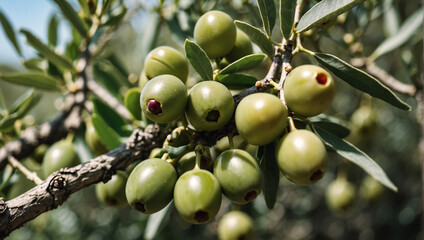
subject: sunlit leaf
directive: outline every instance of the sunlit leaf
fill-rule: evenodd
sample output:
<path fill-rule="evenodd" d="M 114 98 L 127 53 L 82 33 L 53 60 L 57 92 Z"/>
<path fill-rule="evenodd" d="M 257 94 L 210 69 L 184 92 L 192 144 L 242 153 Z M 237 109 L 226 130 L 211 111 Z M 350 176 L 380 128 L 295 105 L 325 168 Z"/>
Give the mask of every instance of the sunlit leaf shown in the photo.
<path fill-rule="evenodd" d="M 113 129 L 109 126 L 103 118 L 96 114 L 91 115 L 91 120 L 96 131 L 103 142 L 109 149 L 114 149 L 119 146 L 122 142 L 120 137 L 118 133 Z"/>
<path fill-rule="evenodd" d="M 275 0 L 257 0 L 258 6 L 262 21 L 265 32 L 270 36 L 272 35 L 272 31 L 274 27 L 276 18 L 276 7 L 274 1 Z"/>
<path fill-rule="evenodd" d="M 36 88 L 46 90 L 59 90 L 58 80 L 46 74 L 39 72 L 26 72 L 22 73 L 16 73 L 4 74 L 0 73 L 0 79 L 12 83 Z"/>
<path fill-rule="evenodd" d="M 67 58 L 61 55 L 59 55 L 53 50 L 48 46 L 43 43 L 36 37 L 30 32 L 23 29 L 19 31 L 22 33 L 26 36 L 28 43 L 38 51 L 51 62 L 56 65 L 59 66 L 63 67 L 67 69 L 73 69 L 73 65 L 71 61 Z"/>
<path fill-rule="evenodd" d="M 303 15 L 296 26 L 296 30 L 298 33 L 306 31 L 314 27 L 331 19 L 336 17 L 341 14 L 362 3 L 365 0 L 322 0 L 316 4 Z"/>
<path fill-rule="evenodd" d="M 254 86 L 257 81 L 255 77 L 247 75 L 241 74 L 220 74 L 216 75 L 216 81 L 218 81 L 226 86 L 231 89 L 239 89 Z"/>
<path fill-rule="evenodd" d="M 243 57 L 232 63 L 227 66 L 218 73 L 221 74 L 227 74 L 241 71 L 250 69 L 257 66 L 258 65 L 263 61 L 266 56 L 265 54 L 252 54 Z"/>
<path fill-rule="evenodd" d="M 24 65 L 26 69 L 31 70 L 41 71 L 42 72 L 46 70 L 47 66 L 47 62 L 45 59 L 37 58 L 32 58 L 23 62 L 23 66 Z"/>
<path fill-rule="evenodd" d="M 78 14 L 69 3 L 68 1 L 58 0 L 53 0 L 59 7 L 66 18 L 71 24 L 80 34 L 82 36 L 86 36 L 88 29 L 87 25 L 85 23 L 78 15 Z"/>
<path fill-rule="evenodd" d="M 124 17 L 127 12 L 128 9 L 127 8 L 124 4 L 121 8 L 120 12 L 115 15 L 112 15 L 105 23 L 105 25 L 111 26 L 115 25 L 121 21 Z"/>
<path fill-rule="evenodd" d="M 9 114 L 11 114 L 15 112 L 18 112 L 20 108 L 27 106 L 29 102 L 31 102 L 34 98 L 35 94 L 33 89 L 32 88 L 28 90 L 22 95 L 17 99 L 15 101 L 9 108 L 8 111 Z"/>
<path fill-rule="evenodd" d="M 4 12 L 0 11 L 0 21 L 3 27 L 3 29 L 10 42 L 12 43 L 15 49 L 20 56 L 22 56 L 21 50 L 18 42 L 16 38 L 16 37 L 15 33 L 11 24 L 3 13 Z"/>
<path fill-rule="evenodd" d="M 350 143 L 323 129 L 323 128 L 316 126 L 315 128 L 317 132 L 327 145 L 333 149 L 340 155 L 346 159 L 359 166 L 370 175 L 385 186 L 392 190 L 396 192 L 397 188 L 391 181 L 381 167 L 372 159 L 366 154 L 360 150 Z"/>
<path fill-rule="evenodd" d="M 124 100 L 125 105 L 127 109 L 132 115 L 135 119 L 140 120 L 141 120 L 141 113 L 140 100 L 141 90 L 138 88 L 131 88 L 126 94 Z"/>
<path fill-rule="evenodd" d="M 320 53 L 315 53 L 313 56 L 318 62 L 327 68 L 338 77 L 342 80 L 346 82 L 357 89 L 369 94 L 374 97 L 378 98 L 394 106 L 404 110 L 410 110 L 411 108 L 408 104 L 403 101 L 387 87 L 375 78 L 367 73 L 350 65 L 337 57 L 330 54 Z"/>
<path fill-rule="evenodd" d="M 285 39 L 289 39 L 291 34 L 294 22 L 294 18 L 296 5 L 297 0 L 280 0 L 280 7 L 279 11 L 280 23 L 280 30 L 283 35 Z"/>
<path fill-rule="evenodd" d="M 280 173 L 275 156 L 275 146 L 274 142 L 264 146 L 260 146 L 258 150 L 258 157 L 260 160 L 260 165 L 264 178 L 263 192 L 266 204 L 269 210 L 273 208 L 276 201 L 279 183 L 279 179 Z"/>
<path fill-rule="evenodd" d="M 93 103 L 94 111 L 97 115 L 101 117 L 108 125 L 111 128 L 122 137 L 128 137 L 131 133 L 131 131 L 127 128 L 127 124 L 126 123 L 115 110 L 110 107 L 98 99 L 93 97 L 91 99 Z"/>
<path fill-rule="evenodd" d="M 48 28 L 48 43 L 53 46 L 56 46 L 57 44 L 57 34 L 59 22 L 59 18 L 54 14 L 55 15 L 52 15 L 49 21 Z"/>
<path fill-rule="evenodd" d="M 247 23 L 241 21 L 235 20 L 235 23 L 238 28 L 247 34 L 254 43 L 260 47 L 262 51 L 266 54 L 272 59 L 274 52 L 274 48 L 272 43 L 268 38 L 265 33 L 263 33 L 260 29 L 253 26 Z"/>
<path fill-rule="evenodd" d="M 212 80 L 213 78 L 213 69 L 209 59 L 206 53 L 199 45 L 194 42 L 187 39 L 185 42 L 185 50 L 186 56 L 190 63 L 203 80 Z"/>

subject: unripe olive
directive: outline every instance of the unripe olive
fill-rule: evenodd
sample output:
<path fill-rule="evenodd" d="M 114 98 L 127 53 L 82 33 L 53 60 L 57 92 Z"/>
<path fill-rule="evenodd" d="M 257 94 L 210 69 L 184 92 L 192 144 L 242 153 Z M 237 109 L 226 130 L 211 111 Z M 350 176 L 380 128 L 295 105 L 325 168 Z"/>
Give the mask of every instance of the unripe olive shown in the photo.
<path fill-rule="evenodd" d="M 95 185 L 97 199 L 104 204 L 108 206 L 117 207 L 122 207 L 126 205 L 127 201 L 125 193 L 125 188 L 127 179 L 127 175 L 123 171 L 119 171 L 114 175 L 113 175 L 109 181 L 105 183 L 102 182 Z"/>
<path fill-rule="evenodd" d="M 250 216 L 243 212 L 239 211 L 231 211 L 226 213 L 219 222 L 218 227 L 218 236 L 220 240 L 237 240 L 241 239 L 245 240 L 249 240 L 253 238 L 253 222 Z"/>
<path fill-rule="evenodd" d="M 368 175 L 363 179 L 359 191 L 359 195 L 362 201 L 363 201 L 370 204 L 375 202 L 378 201 L 384 192 L 384 188 L 383 185 L 372 177 Z"/>
<path fill-rule="evenodd" d="M 254 158 L 246 151 L 238 149 L 226 150 L 218 156 L 215 162 L 214 169 L 214 174 L 219 182 L 223 193 L 230 200 L 238 204 L 245 204 L 256 198 L 260 193 L 262 189 L 262 173 L 258 164 Z"/>
<path fill-rule="evenodd" d="M 218 212 L 221 204 L 222 195 L 220 185 L 218 181 L 213 174 L 208 171 L 200 169 L 194 169 L 196 170 L 189 171 L 180 176 L 175 186 L 174 193 L 174 203 L 177 210 L 182 218 L 187 221 L 194 224 L 200 224 L 208 222 L 214 218 Z"/>
<path fill-rule="evenodd" d="M 293 69 L 288 75 L 284 83 L 284 95 L 288 108 L 296 114 L 306 117 L 314 116 L 324 112 L 330 105 L 334 97 L 335 92 L 333 79 L 329 73 L 321 67 L 313 65 L 303 65 Z"/>
<path fill-rule="evenodd" d="M 245 56 L 253 53 L 253 49 L 252 44 L 250 39 L 244 32 L 237 28 L 236 34 L 236 38 L 235 43 L 231 51 L 225 57 L 229 62 L 233 62 Z"/>
<path fill-rule="evenodd" d="M 285 135 L 278 143 L 276 149 L 276 156 L 280 170 L 289 180 L 298 185 L 310 185 L 322 178 L 326 170 L 327 164 L 327 156 L 325 147 L 322 141 L 313 133 L 307 130 L 295 130 Z"/>
<path fill-rule="evenodd" d="M 146 75 L 144 69 L 140 74 L 140 76 L 138 82 L 138 87 L 142 90 L 149 80 Z"/>
<path fill-rule="evenodd" d="M 147 82 L 140 95 L 140 105 L 143 112 L 147 117 L 153 121 L 160 123 L 168 123 L 177 119 L 180 115 L 184 113 L 187 101 L 187 90 L 183 82 L 176 77 L 171 75 L 160 75 Z"/>
<path fill-rule="evenodd" d="M 196 23 L 194 30 L 194 37 L 196 42 L 206 53 L 211 60 L 216 58 L 223 57 L 230 52 L 234 45 L 236 38 L 236 27 L 234 23 L 232 18 L 227 14 L 221 11 L 215 11 L 210 11 L 201 16 Z"/>
<path fill-rule="evenodd" d="M 144 71 L 147 78 L 151 79 L 160 75 L 169 74 L 178 77 L 181 81 L 186 82 L 188 75 L 188 63 L 184 55 L 177 50 L 171 47 L 167 46 L 160 46 L 150 51 L 146 57 L 144 63 Z"/>
<path fill-rule="evenodd" d="M 62 168 L 72 167 L 77 165 L 81 163 L 81 162 L 72 142 L 66 141 L 67 140 L 62 140 L 55 143 L 49 148 L 44 156 L 42 166 L 43 173 L 45 177 L 49 176 L 52 173 Z"/>
<path fill-rule="evenodd" d="M 274 95 L 266 93 L 254 93 L 244 98 L 239 104 L 236 109 L 235 118 L 236 127 L 242 137 L 247 140 L 248 143 L 255 145 L 265 145 L 274 141 L 277 137 L 283 133 L 287 125 L 288 112 L 286 108 L 279 98 Z"/>
<path fill-rule="evenodd" d="M 354 185 L 342 177 L 341 179 L 337 179 L 330 184 L 327 189 L 326 194 L 326 202 L 329 208 L 334 211 L 338 213 L 342 213 L 348 210 L 353 206 L 355 198 L 356 191 Z"/>
<path fill-rule="evenodd" d="M 376 131 L 378 124 L 377 115 L 375 114 L 370 106 L 368 106 L 364 105 L 360 107 L 352 114 L 351 119 L 351 127 L 353 135 L 362 139 L 365 139 L 371 137 Z"/>
<path fill-rule="evenodd" d="M 108 149 L 101 139 L 97 132 L 96 131 L 91 121 L 87 121 L 85 135 L 85 141 L 90 150 L 96 155 L 101 155 L 109 151 L 108 150 Z"/>
<path fill-rule="evenodd" d="M 234 109 L 234 100 L 229 90 L 221 83 L 213 81 L 204 81 L 199 83 L 198 83 L 192 87 L 189 93 L 186 111 L 186 117 L 190 124 L 198 131 L 211 131 L 216 130 L 222 127 L 231 119 Z"/>
<path fill-rule="evenodd" d="M 154 213 L 164 208 L 172 199 L 174 186 L 177 179 L 177 174 L 174 167 L 166 161 L 158 158 L 154 158 L 145 160 L 138 164 L 133 170 L 128 178 L 125 191 L 128 202 L 132 207 L 144 213 L 149 214 Z"/>

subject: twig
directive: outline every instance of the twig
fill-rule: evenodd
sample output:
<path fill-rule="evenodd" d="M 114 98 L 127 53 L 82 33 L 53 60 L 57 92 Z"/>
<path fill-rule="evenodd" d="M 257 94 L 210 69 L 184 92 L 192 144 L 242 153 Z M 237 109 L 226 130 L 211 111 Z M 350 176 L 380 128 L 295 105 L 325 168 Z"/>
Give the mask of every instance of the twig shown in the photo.
<path fill-rule="evenodd" d="M 26 179 L 28 179 L 38 185 L 39 185 L 43 182 L 38 176 L 36 172 L 31 172 L 16 159 L 12 156 L 9 156 L 8 160 L 11 165 L 15 168 L 16 168 L 28 178 Z"/>

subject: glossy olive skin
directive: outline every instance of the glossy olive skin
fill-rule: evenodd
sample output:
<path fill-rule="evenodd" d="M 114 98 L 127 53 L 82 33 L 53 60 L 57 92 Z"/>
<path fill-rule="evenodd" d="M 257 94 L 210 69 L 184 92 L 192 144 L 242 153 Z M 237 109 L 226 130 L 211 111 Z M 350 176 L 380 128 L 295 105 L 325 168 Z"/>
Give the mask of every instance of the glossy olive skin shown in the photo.
<path fill-rule="evenodd" d="M 221 57 L 223 57 L 231 51 L 234 45 L 236 38 L 236 27 L 234 23 L 232 18 L 227 14 L 221 11 L 215 11 L 210 11 L 201 16 L 196 23 L 194 30 L 194 35 L 195 41 L 206 53 L 210 59 L 215 59 Z"/>
<path fill-rule="evenodd" d="M 236 34 L 236 38 L 235 43 L 231 51 L 225 57 L 229 62 L 233 62 L 245 56 L 253 53 L 253 49 L 252 44 L 250 39 L 244 32 L 237 28 Z"/>
<path fill-rule="evenodd" d="M 224 126 L 231 118 L 234 111 L 234 100 L 229 90 L 221 83 L 213 81 L 203 81 L 193 86 L 190 90 L 187 103 L 186 114 L 187 119 L 192 126 L 198 131 L 211 131 L 216 130 Z"/>
<path fill-rule="evenodd" d="M 287 125 L 288 112 L 286 108 L 279 98 L 274 95 L 266 93 L 254 93 L 244 98 L 239 104 L 236 109 L 235 118 L 236 127 L 240 134 L 248 143 L 259 146 L 268 144 L 275 140 L 278 136 L 282 134 Z"/>
<path fill-rule="evenodd" d="M 331 104 L 335 94 L 334 81 L 330 74 L 324 69 L 318 66 L 312 65 L 303 65 L 293 69 L 288 75 L 284 83 L 284 95 L 288 108 L 296 114 L 306 117 L 316 116 L 317 115 L 324 112 Z"/>
<path fill-rule="evenodd" d="M 321 140 L 312 132 L 305 130 L 295 130 L 287 134 L 277 143 L 276 150 L 276 156 L 280 170 L 289 180 L 298 185 L 309 185 L 314 183 L 323 177 L 327 167 L 327 155 L 325 147 Z"/>
<path fill-rule="evenodd" d="M 86 126 L 85 137 L 85 141 L 90 150 L 97 156 L 101 155 L 107 152 L 108 152 L 108 148 L 106 146 L 102 141 L 91 122 L 92 121 L 87 121 Z"/>
<path fill-rule="evenodd" d="M 98 200 L 105 205 L 113 207 L 122 207 L 126 205 L 127 201 L 125 193 L 125 189 L 127 180 L 127 175 L 123 171 L 118 171 L 108 182 L 104 183 L 103 182 L 96 184 L 95 188 L 96 194 Z"/>
<path fill-rule="evenodd" d="M 256 198 L 262 190 L 263 179 L 261 170 L 255 159 L 246 151 L 238 149 L 233 149 L 225 151 L 219 155 L 215 161 L 214 168 L 214 174 L 220 183 L 223 194 L 234 203 L 241 204 L 245 204 Z"/>
<path fill-rule="evenodd" d="M 167 46 L 160 46 L 150 51 L 146 57 L 144 63 L 144 71 L 147 78 L 151 79 L 157 76 L 167 74 L 173 75 L 177 77 L 184 82 L 187 80 L 189 70 L 187 61 L 184 55 L 177 50 L 171 47 Z"/>
<path fill-rule="evenodd" d="M 342 179 L 337 179 L 330 184 L 327 188 L 326 195 L 326 202 L 329 208 L 337 213 L 343 213 L 351 209 L 354 204 L 356 191 L 355 186 L 351 183 L 345 179 L 341 178 Z"/>
<path fill-rule="evenodd" d="M 72 167 L 77 165 L 81 163 L 80 159 L 72 143 L 65 140 L 62 140 L 55 143 L 49 148 L 44 156 L 42 166 L 44 177 L 48 176 L 52 173 L 62 168 Z"/>
<path fill-rule="evenodd" d="M 384 192 L 384 188 L 383 185 L 373 178 L 371 176 L 367 175 L 363 180 L 359 189 L 359 195 L 361 200 L 369 204 L 375 203 L 376 202 L 380 199 Z"/>
<path fill-rule="evenodd" d="M 234 210 L 229 212 L 225 214 L 219 222 L 218 227 L 218 236 L 220 240 L 232 240 L 239 239 L 248 240 L 253 239 L 253 222 L 250 216 L 243 212 Z"/>
<path fill-rule="evenodd" d="M 171 75 L 160 75 L 148 81 L 141 92 L 140 99 L 140 106 L 144 114 L 151 120 L 160 123 L 168 123 L 178 118 L 184 113 L 187 101 L 187 90 L 183 82 L 176 77 Z"/>
<path fill-rule="evenodd" d="M 128 202 L 132 207 L 146 214 L 154 213 L 164 208 L 172 199 L 175 182 L 177 181 L 177 174 L 174 167 L 166 161 L 158 158 L 154 158 L 145 160 L 138 164 L 133 170 L 128 178 L 125 191 Z"/>
<path fill-rule="evenodd" d="M 222 195 L 220 185 L 218 181 L 213 174 L 208 171 L 200 169 L 194 169 L 196 170 L 189 171 L 180 176 L 175 186 L 174 193 L 174 204 L 181 217 L 188 222 L 194 224 L 202 224 L 211 221 L 217 214 L 220 208 Z"/>

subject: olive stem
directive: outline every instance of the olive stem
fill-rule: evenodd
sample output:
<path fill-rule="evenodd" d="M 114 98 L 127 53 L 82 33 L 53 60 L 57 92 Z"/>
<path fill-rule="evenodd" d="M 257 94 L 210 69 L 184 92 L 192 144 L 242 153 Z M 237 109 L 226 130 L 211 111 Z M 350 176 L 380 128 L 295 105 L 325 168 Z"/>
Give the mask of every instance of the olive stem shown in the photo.
<path fill-rule="evenodd" d="M 0 194 L 1 192 L 8 184 L 15 171 L 15 168 L 12 167 L 12 170 L 5 180 L 4 180 L 0 186 Z M 10 167 L 11 167 L 11 165 L 7 165 Z"/>
<path fill-rule="evenodd" d="M 44 182 L 38 177 L 38 176 L 36 172 L 32 172 L 30 171 L 15 158 L 13 156 L 9 156 L 8 159 L 9 163 L 15 168 L 16 168 L 28 178 L 26 179 L 28 179 L 33 182 L 37 185 L 39 185 Z"/>
<path fill-rule="evenodd" d="M 234 149 L 234 147 L 233 134 L 230 132 L 227 136 L 229 141 L 229 145 L 230 149 Z"/>
<path fill-rule="evenodd" d="M 74 131 L 70 131 L 67 135 L 66 139 L 64 140 L 67 142 L 72 144 L 75 134 L 75 133 Z"/>
<path fill-rule="evenodd" d="M 289 128 L 289 132 L 292 132 L 298 130 L 295 126 L 294 121 L 292 117 L 288 117 Z"/>
<path fill-rule="evenodd" d="M 195 167 L 193 168 L 199 170 L 200 168 L 201 170 L 200 165 L 202 154 L 204 150 L 204 149 L 203 145 L 199 144 L 195 147 L 196 158 Z"/>

